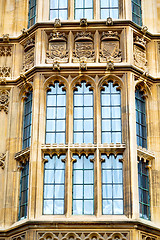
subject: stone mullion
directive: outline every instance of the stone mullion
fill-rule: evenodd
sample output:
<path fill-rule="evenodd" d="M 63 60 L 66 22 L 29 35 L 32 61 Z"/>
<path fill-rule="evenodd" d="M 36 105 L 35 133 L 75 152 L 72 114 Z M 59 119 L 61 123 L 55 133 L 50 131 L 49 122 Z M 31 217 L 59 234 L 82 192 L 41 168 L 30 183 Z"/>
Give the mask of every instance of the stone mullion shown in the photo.
<path fill-rule="evenodd" d="M 138 175 L 137 156 L 137 150 L 136 131 L 136 122 L 135 103 L 135 87 L 134 78 L 133 74 L 129 73 L 128 75 L 127 88 L 127 95 L 128 115 L 129 126 L 128 133 L 128 156 L 127 156 L 130 161 L 130 179 L 131 183 L 130 184 L 130 188 L 132 211 L 132 217 L 135 219 L 139 218 L 139 204 L 138 185 Z"/>
<path fill-rule="evenodd" d="M 30 156 L 29 175 L 29 186 L 28 209 L 28 215 L 29 219 L 33 219 L 35 218 L 36 202 L 37 184 L 37 181 L 39 174 L 37 170 L 37 165 L 38 159 L 39 153 L 38 155 L 39 147 L 39 114 L 40 98 L 41 94 L 40 89 L 41 91 L 40 87 L 39 74 L 35 75 L 33 82 L 33 93 L 32 112 L 32 119 L 31 144 Z"/>

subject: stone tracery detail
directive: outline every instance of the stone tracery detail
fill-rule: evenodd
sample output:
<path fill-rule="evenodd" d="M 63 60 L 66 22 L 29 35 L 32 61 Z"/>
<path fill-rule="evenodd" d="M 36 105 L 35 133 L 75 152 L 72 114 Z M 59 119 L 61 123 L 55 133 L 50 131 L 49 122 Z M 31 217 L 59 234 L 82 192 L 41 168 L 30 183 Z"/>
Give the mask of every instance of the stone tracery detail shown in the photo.
<path fill-rule="evenodd" d="M 57 61 L 58 62 L 68 62 L 68 57 L 67 42 L 67 38 L 65 33 L 57 32 L 53 33 L 51 33 L 49 39 L 49 44 L 48 49 L 46 53 L 46 63 L 52 63 Z"/>
<path fill-rule="evenodd" d="M 144 70 L 146 70 L 147 63 L 146 54 L 146 42 L 143 37 L 141 38 L 138 36 L 136 36 L 134 40 L 134 64 L 138 67 Z"/>
<path fill-rule="evenodd" d="M 39 233 L 38 236 L 39 236 L 38 240 L 83 240 L 81 239 L 86 240 L 129 240 L 129 234 L 128 232 L 124 233 L 118 232 L 100 232 L 102 233 L 94 232 L 67 232 L 60 232 L 56 233 L 52 232 L 47 232 L 43 233 Z"/>
<path fill-rule="evenodd" d="M 23 234 L 23 235 L 11 238 L 13 239 L 11 240 L 25 240 L 26 238 L 25 239 L 25 234 Z"/>
<path fill-rule="evenodd" d="M 11 75 L 11 68 L 9 67 L 0 67 L 0 77 L 2 78 L 6 77 L 10 77 Z"/>
<path fill-rule="evenodd" d="M 141 234 L 141 240 L 156 240 L 157 238 L 144 234 Z"/>
<path fill-rule="evenodd" d="M 11 77 L 11 67 L 12 61 L 11 63 L 12 59 L 12 46 L 11 46 L 4 45 L 0 46 L 0 80 L 1 82 L 4 78 L 8 77 Z"/>
<path fill-rule="evenodd" d="M 23 67 L 23 71 L 26 71 L 34 66 L 34 54 L 35 46 L 35 42 L 33 38 L 29 39 L 28 39 L 24 45 L 24 56 Z"/>
<path fill-rule="evenodd" d="M 3 89 L 1 90 L 0 91 L 0 111 L 3 110 L 7 113 L 8 113 L 9 98 L 9 91 L 4 89 Z"/>
<path fill-rule="evenodd" d="M 94 62 L 95 56 L 94 46 L 94 42 L 93 35 L 92 36 L 91 32 L 77 32 L 74 39 L 75 40 L 75 44 L 73 52 L 73 62 L 79 62 L 83 60 L 83 61 L 88 62 Z"/>
<path fill-rule="evenodd" d="M 112 60 L 114 62 L 121 62 L 121 57 L 120 42 L 120 38 L 118 32 L 109 31 L 107 32 L 103 32 L 101 37 L 101 41 L 100 58 L 100 62 L 105 62 L 109 60 Z"/>

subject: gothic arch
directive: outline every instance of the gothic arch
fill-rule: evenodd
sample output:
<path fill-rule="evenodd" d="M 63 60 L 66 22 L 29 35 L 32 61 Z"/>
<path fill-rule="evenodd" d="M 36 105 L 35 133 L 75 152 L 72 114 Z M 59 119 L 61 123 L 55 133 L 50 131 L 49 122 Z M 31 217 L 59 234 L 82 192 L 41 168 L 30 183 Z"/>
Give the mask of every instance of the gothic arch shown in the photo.
<path fill-rule="evenodd" d="M 136 83 L 135 88 L 135 92 L 138 88 L 143 94 L 144 99 L 145 98 L 153 96 L 152 95 L 152 93 L 150 87 L 147 83 L 147 82 L 142 80 L 138 80 Z"/>
<path fill-rule="evenodd" d="M 68 82 L 66 78 L 60 75 L 54 75 L 50 77 L 46 79 L 45 79 L 44 83 L 44 87 L 47 91 L 50 85 L 53 85 L 54 87 L 55 83 L 55 82 L 59 82 L 59 86 L 64 86 L 63 89 L 66 90 L 68 86 Z"/>
<path fill-rule="evenodd" d="M 100 89 L 103 88 L 103 84 L 104 85 L 108 86 L 108 82 L 112 82 L 113 84 L 113 86 L 117 86 L 117 90 L 122 89 L 124 84 L 121 78 L 115 75 L 108 74 L 110 75 L 106 75 L 99 79 L 99 83 L 98 86 Z"/>
<path fill-rule="evenodd" d="M 71 87 L 74 91 L 76 88 L 76 86 L 81 86 L 82 81 L 83 82 L 86 82 L 86 86 L 91 86 L 90 89 L 94 91 L 94 90 L 96 86 L 95 80 L 91 77 L 87 75 L 81 75 L 76 77 L 72 80 Z"/>

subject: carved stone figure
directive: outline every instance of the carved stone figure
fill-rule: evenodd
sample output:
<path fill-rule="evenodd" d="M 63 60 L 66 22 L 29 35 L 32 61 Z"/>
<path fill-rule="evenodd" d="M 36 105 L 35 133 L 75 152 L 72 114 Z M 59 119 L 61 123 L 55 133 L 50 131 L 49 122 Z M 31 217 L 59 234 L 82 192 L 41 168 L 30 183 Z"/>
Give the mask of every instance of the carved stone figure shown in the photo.
<path fill-rule="evenodd" d="M 29 39 L 28 39 L 24 46 L 24 58 L 23 67 L 23 71 L 26 71 L 34 66 L 34 56 L 35 42 L 33 38 Z"/>
<path fill-rule="evenodd" d="M 75 49 L 73 51 L 73 62 L 80 62 L 83 57 L 83 59 L 84 61 L 89 62 L 94 62 L 95 54 L 94 48 L 93 35 L 89 32 L 78 32 L 80 33 L 76 33 L 75 38 Z"/>
<path fill-rule="evenodd" d="M 114 63 L 115 62 L 121 62 L 121 55 L 120 44 L 120 40 L 118 32 L 109 31 L 107 32 L 103 32 L 101 37 L 101 41 L 100 58 L 100 62 L 106 62 L 108 59 L 112 59 Z"/>
<path fill-rule="evenodd" d="M 146 40 L 145 42 L 144 38 L 141 38 L 137 36 L 136 37 L 134 41 L 134 64 L 138 67 L 144 70 L 146 70 L 147 63 L 146 56 Z"/>
<path fill-rule="evenodd" d="M 9 98 L 9 91 L 4 89 L 2 90 L 0 90 L 0 111 L 3 110 L 7 113 L 8 113 Z"/>
<path fill-rule="evenodd" d="M 61 23 L 60 19 L 55 19 L 54 26 L 56 28 L 57 28 L 61 27 Z"/>
<path fill-rule="evenodd" d="M 46 53 L 46 63 L 53 63 L 53 61 L 62 62 L 68 62 L 68 57 L 67 42 L 67 38 L 65 34 L 66 33 L 55 32 L 57 33 L 52 33 L 50 34 L 49 43 L 48 49 Z"/>

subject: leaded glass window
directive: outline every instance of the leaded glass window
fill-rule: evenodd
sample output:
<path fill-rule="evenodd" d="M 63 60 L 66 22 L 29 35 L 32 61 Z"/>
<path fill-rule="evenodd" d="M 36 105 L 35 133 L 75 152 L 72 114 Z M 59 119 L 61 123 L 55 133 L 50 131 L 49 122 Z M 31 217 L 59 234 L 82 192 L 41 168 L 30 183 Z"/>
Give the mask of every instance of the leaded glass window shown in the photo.
<path fill-rule="evenodd" d="M 24 109 L 23 126 L 23 141 L 22 148 L 24 149 L 30 146 L 31 144 L 31 132 L 32 116 L 32 92 L 30 91 L 26 96 L 26 98 L 24 102 Z"/>
<path fill-rule="evenodd" d="M 73 111 L 74 128 L 73 126 L 74 132 L 73 131 L 74 138 L 74 143 L 93 143 L 94 139 L 94 126 L 93 113 L 94 109 L 93 93 L 93 89 L 92 91 L 89 85 L 88 87 L 84 81 L 83 83 L 82 81 L 81 86 L 76 86 L 77 90 L 74 91 L 73 107 L 74 107 Z"/>
<path fill-rule="evenodd" d="M 117 90 L 117 86 L 113 86 L 113 82 L 109 82 L 107 86 L 103 86 L 103 88 L 101 91 L 101 129 L 102 139 L 102 143 L 121 143 L 122 141 L 122 136 L 121 117 L 121 94 L 120 90 Z"/>
<path fill-rule="evenodd" d="M 73 191 L 72 189 L 73 195 L 73 210 L 72 210 L 74 215 L 79 215 L 83 214 L 86 215 L 90 215 L 94 214 L 94 164 L 92 160 L 94 156 L 90 154 L 87 158 L 84 154 L 79 157 L 78 155 L 73 155 L 73 159 L 76 159 L 73 163 L 73 180 L 72 178 L 73 184 Z"/>
<path fill-rule="evenodd" d="M 143 94 L 138 88 L 135 93 L 135 97 L 136 111 L 136 126 L 137 144 L 138 146 L 142 146 L 143 148 L 147 148 L 147 136 L 146 119 L 146 113 L 145 100 L 143 96 Z"/>
<path fill-rule="evenodd" d="M 54 215 L 59 214 L 64 214 L 64 208 L 65 180 L 65 165 L 64 158 L 65 160 L 65 155 L 58 156 L 56 155 L 55 154 L 52 158 L 48 155 L 44 155 L 45 159 L 47 160 L 44 165 L 44 185 L 43 204 L 43 214 L 50 214 Z"/>
<path fill-rule="evenodd" d="M 141 0 L 132 0 L 132 18 L 133 22 L 141 26 L 142 24 L 142 15 L 141 4 Z"/>
<path fill-rule="evenodd" d="M 79 20 L 81 18 L 93 19 L 93 0 L 75 0 L 75 19 Z"/>
<path fill-rule="evenodd" d="M 63 20 L 67 20 L 68 18 L 68 0 L 50 0 L 50 20 L 56 19 L 57 18 Z"/>
<path fill-rule="evenodd" d="M 113 214 L 123 214 L 123 164 L 121 160 L 123 156 L 119 154 L 115 157 L 114 155 L 110 155 L 108 158 L 106 154 L 102 154 L 101 157 L 103 160 L 101 165 L 102 171 L 102 214 L 106 215 Z"/>
<path fill-rule="evenodd" d="M 19 206 L 19 217 L 18 215 L 19 220 L 27 217 L 28 198 L 28 188 L 29 184 L 28 186 L 29 178 L 29 163 L 28 161 L 21 167 L 23 167 L 21 171 L 20 185 L 20 189 Z"/>
<path fill-rule="evenodd" d="M 30 27 L 35 24 L 36 20 L 36 0 L 29 0 L 29 7 L 28 22 L 28 27 Z"/>
<path fill-rule="evenodd" d="M 147 165 L 148 167 L 148 162 L 140 161 L 138 164 L 138 177 L 139 195 L 139 199 L 140 217 L 141 217 L 145 219 L 150 219 L 150 202 L 149 185 L 149 171 Z"/>
<path fill-rule="evenodd" d="M 64 86 L 59 86 L 59 84 L 57 81 L 54 86 L 50 86 L 50 88 L 47 92 L 46 107 L 46 143 L 65 143 L 66 122 L 66 92 L 63 87 Z"/>
<path fill-rule="evenodd" d="M 101 19 L 107 19 L 105 18 L 110 17 L 114 19 L 118 19 L 119 17 L 119 0 L 100 0 L 100 9 Z"/>

